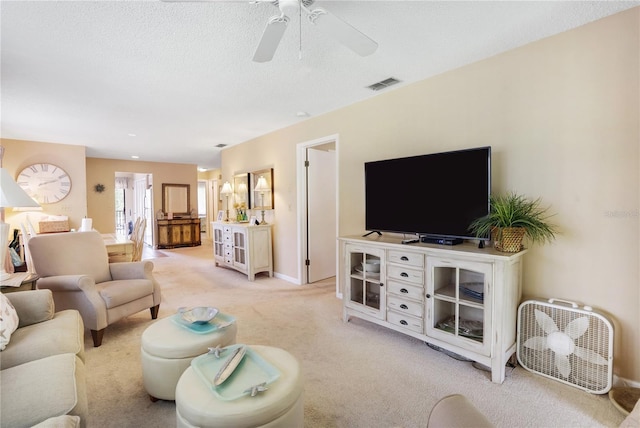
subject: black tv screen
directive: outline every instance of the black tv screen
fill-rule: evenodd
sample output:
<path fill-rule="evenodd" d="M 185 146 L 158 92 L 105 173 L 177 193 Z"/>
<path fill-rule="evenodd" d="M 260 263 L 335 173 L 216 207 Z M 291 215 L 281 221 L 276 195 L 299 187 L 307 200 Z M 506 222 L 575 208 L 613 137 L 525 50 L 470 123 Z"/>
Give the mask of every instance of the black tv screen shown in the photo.
<path fill-rule="evenodd" d="M 411 233 L 437 238 L 475 238 L 468 228 L 472 221 L 489 213 L 489 201 L 491 185 L 491 148 L 487 146 L 469 149 L 369 162 L 365 162 L 365 226 L 368 231 Z"/>

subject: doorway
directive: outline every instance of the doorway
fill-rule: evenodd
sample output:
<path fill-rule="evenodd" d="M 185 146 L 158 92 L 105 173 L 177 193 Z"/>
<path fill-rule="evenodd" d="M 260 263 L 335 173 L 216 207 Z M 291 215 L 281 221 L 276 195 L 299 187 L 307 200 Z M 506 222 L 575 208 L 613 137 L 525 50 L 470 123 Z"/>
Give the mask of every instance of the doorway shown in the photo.
<path fill-rule="evenodd" d="M 131 232 L 132 227 L 138 217 L 145 218 L 147 226 L 145 230 L 144 241 L 145 245 L 153 246 L 153 227 L 148 226 L 153 224 L 153 206 L 152 183 L 152 174 L 142 173 L 115 172 L 115 194 L 116 208 L 115 217 L 116 233 L 121 235 L 128 236 Z"/>
<path fill-rule="evenodd" d="M 310 284 L 336 275 L 337 267 L 337 185 L 337 174 L 336 161 L 338 140 L 337 136 L 330 136 L 325 138 L 305 143 L 298 144 L 298 176 L 299 190 L 298 195 L 300 219 L 299 223 L 300 249 L 299 275 L 302 284 Z"/>

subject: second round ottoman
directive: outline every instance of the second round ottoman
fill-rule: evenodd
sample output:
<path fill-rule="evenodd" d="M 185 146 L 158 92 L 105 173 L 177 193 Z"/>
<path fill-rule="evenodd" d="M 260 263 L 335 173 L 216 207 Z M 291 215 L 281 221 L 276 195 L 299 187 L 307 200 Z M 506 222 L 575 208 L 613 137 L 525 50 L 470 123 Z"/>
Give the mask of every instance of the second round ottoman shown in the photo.
<path fill-rule="evenodd" d="M 169 400 L 174 400 L 176 386 L 181 375 L 189 366 L 194 357 L 208 352 L 208 348 L 217 346 L 224 347 L 235 343 L 237 331 L 237 326 L 235 322 L 225 328 L 208 332 L 195 331 L 177 323 L 170 316 L 156 322 L 150 326 L 143 332 L 141 340 L 141 355 L 144 387 L 153 401 L 158 399 Z M 220 313 L 217 317 L 233 319 Z"/>
<path fill-rule="evenodd" d="M 250 345 L 251 349 L 280 372 L 279 378 L 268 386 L 267 390 L 253 397 L 248 395 L 227 401 L 216 397 L 211 389 L 195 371 L 193 366 L 186 369 L 176 387 L 176 416 L 178 428 L 191 428 L 195 427 L 206 428 L 253 428 L 257 427 L 270 428 L 302 428 L 304 423 L 303 382 L 300 364 L 295 357 L 283 349 L 268 346 Z"/>

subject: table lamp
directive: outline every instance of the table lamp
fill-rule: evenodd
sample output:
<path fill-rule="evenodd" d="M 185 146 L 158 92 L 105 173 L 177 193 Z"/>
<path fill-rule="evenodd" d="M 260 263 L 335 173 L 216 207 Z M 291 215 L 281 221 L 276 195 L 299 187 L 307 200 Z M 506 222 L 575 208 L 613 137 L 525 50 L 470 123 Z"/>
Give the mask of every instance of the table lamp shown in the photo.
<path fill-rule="evenodd" d="M 225 221 L 229 222 L 229 195 L 234 192 L 233 191 L 229 182 L 228 181 L 223 184 L 221 191 L 221 195 L 222 194 L 226 196 L 226 216 Z"/>
<path fill-rule="evenodd" d="M 266 180 L 264 176 L 260 176 L 255 187 L 254 191 L 259 192 L 261 197 L 261 219 L 260 224 L 267 224 L 264 219 L 265 210 L 264 201 L 264 196 L 265 192 L 272 191 Z"/>
<path fill-rule="evenodd" d="M 6 280 L 10 275 L 5 269 L 6 260 L 8 248 L 8 241 L 10 225 L 5 222 L 5 208 L 13 207 L 14 208 L 36 208 L 40 207 L 38 203 L 31 198 L 13 179 L 6 169 L 0 167 L 0 260 L 0 280 Z M 4 149 L 0 150 L 0 162 Z"/>

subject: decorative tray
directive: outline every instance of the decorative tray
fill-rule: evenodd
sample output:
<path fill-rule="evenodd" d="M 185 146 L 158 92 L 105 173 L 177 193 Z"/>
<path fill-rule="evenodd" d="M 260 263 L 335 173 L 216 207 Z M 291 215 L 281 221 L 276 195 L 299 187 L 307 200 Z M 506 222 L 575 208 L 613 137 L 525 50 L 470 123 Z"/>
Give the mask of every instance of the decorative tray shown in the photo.
<path fill-rule="evenodd" d="M 200 355 L 192 360 L 191 365 L 205 385 L 210 388 L 213 394 L 220 399 L 227 401 L 234 400 L 244 396 L 251 395 L 251 389 L 258 385 L 268 386 L 279 378 L 280 374 L 279 370 L 265 360 L 248 346 L 239 344 L 224 347 L 218 359 L 214 354 Z M 233 352 L 243 346 L 247 348 L 243 359 L 228 379 L 216 388 L 213 384 L 213 380 Z"/>
<path fill-rule="evenodd" d="M 171 318 L 173 322 L 193 332 L 204 334 L 214 332 L 229 325 L 235 321 L 235 317 L 219 312 L 215 317 L 215 318 L 208 322 L 203 324 L 191 323 L 185 320 L 180 313 L 174 314 Z"/>

